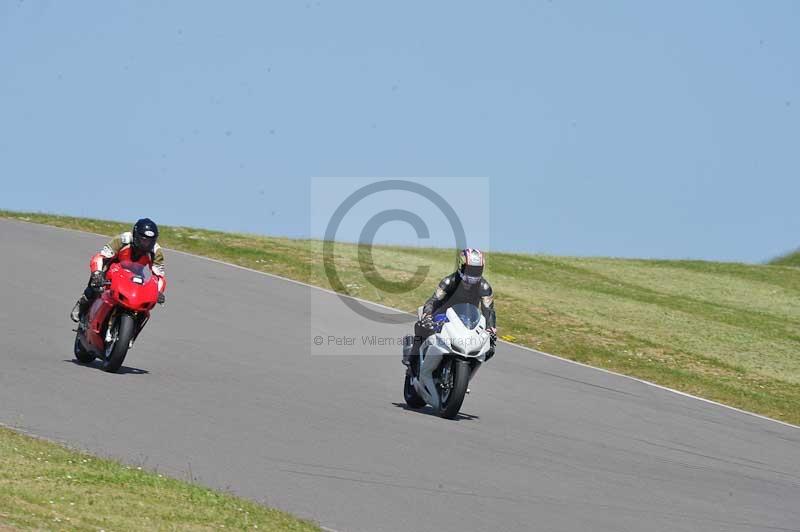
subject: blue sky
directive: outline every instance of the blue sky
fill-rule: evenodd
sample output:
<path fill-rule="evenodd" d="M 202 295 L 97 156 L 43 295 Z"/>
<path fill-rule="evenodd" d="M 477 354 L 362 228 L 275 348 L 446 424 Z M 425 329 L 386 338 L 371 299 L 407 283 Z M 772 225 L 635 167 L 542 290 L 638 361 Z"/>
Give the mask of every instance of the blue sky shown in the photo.
<path fill-rule="evenodd" d="M 0 208 L 38 210 L 128 220 L 147 214 L 160 222 L 301 237 L 311 233 L 310 182 L 318 176 L 474 176 L 488 178 L 491 248 L 558 254 L 722 259 L 757 262 L 800 245 L 800 148 L 800 4 L 792 1 L 748 2 L 391 2 L 73 2 L 0 0 Z M 413 244 L 413 230 L 397 226 L 381 233 L 388 242 L 403 234 Z"/>

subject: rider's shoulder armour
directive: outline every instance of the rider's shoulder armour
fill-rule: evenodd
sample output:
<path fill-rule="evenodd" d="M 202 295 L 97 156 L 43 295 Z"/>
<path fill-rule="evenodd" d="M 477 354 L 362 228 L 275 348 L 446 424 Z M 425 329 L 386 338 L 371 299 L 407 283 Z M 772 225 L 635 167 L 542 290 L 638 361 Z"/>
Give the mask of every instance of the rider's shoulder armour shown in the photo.
<path fill-rule="evenodd" d="M 490 284 L 485 279 L 481 279 L 481 291 L 482 295 L 488 295 L 492 293 L 492 289 Z"/>

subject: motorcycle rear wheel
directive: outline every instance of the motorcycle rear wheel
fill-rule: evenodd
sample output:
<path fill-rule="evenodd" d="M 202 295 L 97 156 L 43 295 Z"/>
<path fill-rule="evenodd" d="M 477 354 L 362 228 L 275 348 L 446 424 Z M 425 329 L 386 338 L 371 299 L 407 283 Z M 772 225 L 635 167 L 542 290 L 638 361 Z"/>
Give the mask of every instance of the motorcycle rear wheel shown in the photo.
<path fill-rule="evenodd" d="M 116 330 L 112 332 L 112 338 L 111 345 L 107 347 L 107 355 L 103 362 L 103 370 L 112 373 L 116 373 L 122 365 L 127 354 L 131 340 L 135 333 L 135 321 L 132 316 L 123 313 L 118 317 L 115 326 Z"/>
<path fill-rule="evenodd" d="M 93 362 L 96 357 L 90 353 L 84 348 L 80 338 L 81 333 L 77 331 L 76 335 L 74 347 L 74 356 L 80 363 L 85 364 L 89 364 Z"/>

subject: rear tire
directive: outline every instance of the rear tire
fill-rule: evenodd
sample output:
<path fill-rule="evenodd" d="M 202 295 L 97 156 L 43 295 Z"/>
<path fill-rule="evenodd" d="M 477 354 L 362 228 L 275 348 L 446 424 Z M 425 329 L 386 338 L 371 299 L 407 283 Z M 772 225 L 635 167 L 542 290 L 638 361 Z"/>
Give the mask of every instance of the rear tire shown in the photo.
<path fill-rule="evenodd" d="M 127 314 L 121 314 L 117 320 L 117 331 L 112 342 L 111 351 L 107 358 L 103 361 L 103 370 L 111 373 L 115 373 L 119 370 L 123 363 L 128 351 L 130 342 L 135 333 L 135 321 L 133 317 Z"/>
<path fill-rule="evenodd" d="M 83 346 L 81 339 L 81 334 L 79 331 L 76 335 L 74 347 L 74 356 L 80 363 L 85 364 L 89 364 L 93 362 L 95 358 L 95 356 L 88 352 Z"/>
<path fill-rule="evenodd" d="M 471 372 L 469 364 L 461 359 L 455 359 L 452 361 L 453 381 L 453 386 L 448 397 L 447 402 L 440 405 L 440 417 L 447 419 L 456 419 L 465 398 Z"/>
<path fill-rule="evenodd" d="M 404 384 L 404 397 L 406 404 L 410 407 L 415 409 L 424 407 L 426 404 L 425 400 L 420 397 L 411 383 L 411 376 L 408 374 L 406 374 Z"/>

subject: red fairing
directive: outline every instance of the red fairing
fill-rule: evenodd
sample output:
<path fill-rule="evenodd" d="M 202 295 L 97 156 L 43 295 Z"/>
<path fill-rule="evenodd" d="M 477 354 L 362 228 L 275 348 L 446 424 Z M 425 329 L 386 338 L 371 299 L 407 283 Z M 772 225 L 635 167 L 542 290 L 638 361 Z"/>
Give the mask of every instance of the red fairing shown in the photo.
<path fill-rule="evenodd" d="M 142 255 L 135 262 L 132 258 L 132 251 L 129 245 L 118 252 L 114 258 L 115 262 L 131 262 L 140 264 L 151 268 L 151 258 L 147 255 Z M 90 272 L 102 271 L 104 267 L 104 261 L 110 260 L 101 253 L 96 253 L 90 261 Z M 158 279 L 158 288 L 159 292 L 163 293 L 166 287 L 166 278 L 152 273 Z"/>
<path fill-rule="evenodd" d="M 152 274 L 149 263 L 125 261 L 120 263 L 113 262 L 106 273 L 106 278 L 110 283 L 103 292 L 102 296 L 96 299 L 89 311 L 88 320 L 89 326 L 85 334 L 87 347 L 94 352 L 102 353 L 104 346 L 103 334 L 110 314 L 114 308 L 142 315 L 145 321 L 149 318 L 150 310 L 156 305 L 159 292 L 160 278 Z"/>
<path fill-rule="evenodd" d="M 110 287 L 103 293 L 103 297 L 108 297 L 112 303 L 133 311 L 149 311 L 155 306 L 158 296 L 158 277 L 153 275 L 148 264 L 138 262 L 122 261 L 124 262 L 111 264 L 106 275 L 107 279 L 111 281 Z"/>

